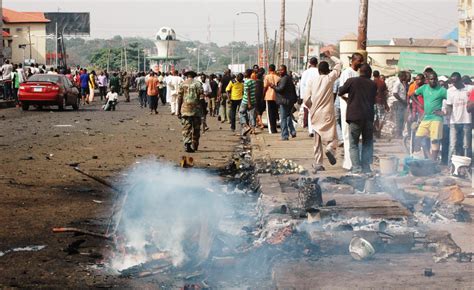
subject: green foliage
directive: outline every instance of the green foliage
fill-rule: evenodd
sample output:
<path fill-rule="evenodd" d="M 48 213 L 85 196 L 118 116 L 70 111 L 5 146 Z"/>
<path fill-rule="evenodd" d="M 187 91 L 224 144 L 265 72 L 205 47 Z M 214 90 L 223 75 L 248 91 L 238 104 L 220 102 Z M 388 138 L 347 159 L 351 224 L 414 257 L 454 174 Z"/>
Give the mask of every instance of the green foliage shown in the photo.
<path fill-rule="evenodd" d="M 68 66 L 74 66 L 79 65 L 90 69 L 101 70 L 106 69 L 109 61 L 109 70 L 119 70 L 121 67 L 125 69 L 124 60 L 123 47 L 125 46 L 127 50 L 127 59 L 128 69 L 133 71 L 137 70 L 138 58 L 138 51 L 140 51 L 140 70 L 143 70 L 143 49 L 154 51 L 155 47 L 153 40 L 139 37 L 127 37 L 123 38 L 118 35 L 108 39 L 91 39 L 73 38 L 64 40 L 68 56 Z M 176 46 L 175 55 L 185 57 L 178 65 L 178 69 L 190 69 L 208 72 L 222 72 L 228 65 L 232 63 L 232 50 L 234 53 L 234 63 L 245 63 L 247 68 L 257 62 L 257 50 L 256 45 L 251 45 L 244 41 L 232 42 L 227 45 L 219 46 L 214 43 L 202 43 L 198 41 L 179 41 Z M 274 40 L 269 40 L 269 57 L 271 63 L 273 52 L 273 46 Z M 47 51 L 54 51 L 54 41 L 50 40 L 47 43 Z M 199 51 L 199 66 L 198 63 L 198 49 Z"/>

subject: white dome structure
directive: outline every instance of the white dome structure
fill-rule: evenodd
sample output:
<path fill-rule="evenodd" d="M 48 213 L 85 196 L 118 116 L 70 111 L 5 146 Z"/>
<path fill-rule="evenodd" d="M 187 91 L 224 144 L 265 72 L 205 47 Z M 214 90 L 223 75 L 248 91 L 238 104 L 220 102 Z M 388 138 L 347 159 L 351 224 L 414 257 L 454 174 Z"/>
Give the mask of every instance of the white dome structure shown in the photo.
<path fill-rule="evenodd" d="M 175 30 L 169 27 L 163 27 L 161 28 L 160 28 L 156 35 L 156 40 L 159 41 L 172 40 L 176 40 L 176 35 Z"/>

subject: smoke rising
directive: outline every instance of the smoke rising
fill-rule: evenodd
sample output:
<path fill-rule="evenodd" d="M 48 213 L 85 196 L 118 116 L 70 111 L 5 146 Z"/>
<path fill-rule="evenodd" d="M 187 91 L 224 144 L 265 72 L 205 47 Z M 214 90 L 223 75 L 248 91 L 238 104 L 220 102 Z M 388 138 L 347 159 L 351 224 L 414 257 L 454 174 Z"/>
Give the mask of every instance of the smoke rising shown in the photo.
<path fill-rule="evenodd" d="M 132 169 L 127 178 L 128 190 L 128 197 L 123 207 L 120 223 L 117 234 L 124 242 L 125 250 L 118 252 L 111 265 L 116 269 L 121 270 L 147 261 L 151 248 L 156 252 L 163 253 L 169 257 L 175 268 L 191 262 L 197 264 L 206 260 L 211 249 L 211 245 L 220 222 L 229 208 L 224 195 L 219 191 L 223 186 L 203 171 L 192 169 L 183 169 L 174 167 L 169 164 L 148 161 Z"/>

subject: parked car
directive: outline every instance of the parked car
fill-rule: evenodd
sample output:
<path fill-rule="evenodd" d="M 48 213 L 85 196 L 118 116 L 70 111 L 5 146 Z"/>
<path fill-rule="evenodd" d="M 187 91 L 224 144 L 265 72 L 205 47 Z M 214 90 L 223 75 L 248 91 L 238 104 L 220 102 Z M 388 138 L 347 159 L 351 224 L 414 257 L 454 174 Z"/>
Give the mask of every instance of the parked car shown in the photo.
<path fill-rule="evenodd" d="M 46 105 L 57 105 L 60 110 L 64 110 L 65 107 L 70 105 L 74 110 L 78 110 L 80 102 L 80 95 L 79 91 L 71 82 L 68 78 L 63 75 L 45 74 L 37 74 L 30 77 L 27 81 L 20 84 L 18 94 L 19 100 L 24 111 L 28 110 L 30 105 L 35 105 L 39 106 Z"/>

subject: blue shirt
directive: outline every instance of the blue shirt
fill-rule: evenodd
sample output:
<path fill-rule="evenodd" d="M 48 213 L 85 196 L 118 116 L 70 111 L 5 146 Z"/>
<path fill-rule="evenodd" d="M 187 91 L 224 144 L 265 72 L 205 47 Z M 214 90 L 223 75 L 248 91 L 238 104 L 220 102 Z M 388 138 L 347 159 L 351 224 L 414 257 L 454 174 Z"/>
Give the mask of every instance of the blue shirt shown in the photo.
<path fill-rule="evenodd" d="M 81 88 L 88 88 L 89 86 L 89 74 L 85 73 L 84 73 L 80 75 L 80 80 Z"/>

